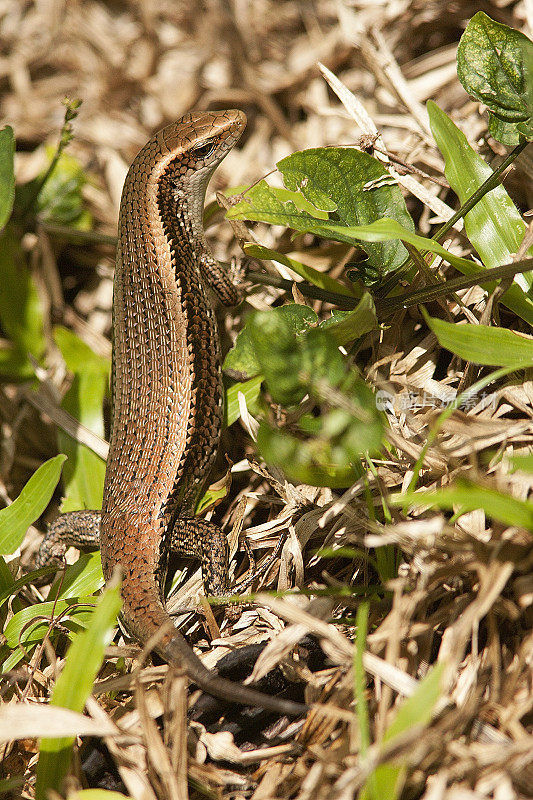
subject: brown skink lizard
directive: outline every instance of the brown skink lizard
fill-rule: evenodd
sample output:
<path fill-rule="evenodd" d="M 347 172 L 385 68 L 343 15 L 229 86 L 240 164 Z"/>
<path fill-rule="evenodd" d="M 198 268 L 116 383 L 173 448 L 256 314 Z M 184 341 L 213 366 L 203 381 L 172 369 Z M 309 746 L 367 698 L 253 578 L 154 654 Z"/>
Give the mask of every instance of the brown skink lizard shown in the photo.
<path fill-rule="evenodd" d="M 120 209 L 113 306 L 112 427 L 101 512 L 81 511 L 61 516 L 51 528 L 41 548 L 41 562 L 67 544 L 91 543 L 99 538 L 104 575 L 107 581 L 118 564 L 122 572 L 123 617 L 129 631 L 143 644 L 164 627 L 155 649 L 167 662 L 185 666 L 188 675 L 207 693 L 238 703 L 258 706 L 294 716 L 306 711 L 306 706 L 224 680 L 206 668 L 171 622 L 162 602 L 162 590 L 170 551 L 200 559 L 206 593 L 219 596 L 228 592 L 228 554 L 226 537 L 216 525 L 194 517 L 194 506 L 217 451 L 222 424 L 223 402 L 219 345 L 215 316 L 206 291 L 208 285 L 226 305 L 238 303 L 238 293 L 207 248 L 202 221 L 205 190 L 213 171 L 239 139 L 247 121 L 242 111 L 192 113 L 157 133 L 140 151 L 127 173 Z"/>

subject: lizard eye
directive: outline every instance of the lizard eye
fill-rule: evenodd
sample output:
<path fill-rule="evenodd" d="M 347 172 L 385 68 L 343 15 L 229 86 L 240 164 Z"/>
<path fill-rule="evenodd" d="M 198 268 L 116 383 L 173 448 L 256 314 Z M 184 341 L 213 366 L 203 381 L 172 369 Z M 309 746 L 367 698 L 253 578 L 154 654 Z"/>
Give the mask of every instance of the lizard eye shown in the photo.
<path fill-rule="evenodd" d="M 213 141 L 209 141 L 209 142 L 201 144 L 193 148 L 193 150 L 195 157 L 201 160 L 207 159 L 212 153 L 215 148 L 215 144 Z"/>

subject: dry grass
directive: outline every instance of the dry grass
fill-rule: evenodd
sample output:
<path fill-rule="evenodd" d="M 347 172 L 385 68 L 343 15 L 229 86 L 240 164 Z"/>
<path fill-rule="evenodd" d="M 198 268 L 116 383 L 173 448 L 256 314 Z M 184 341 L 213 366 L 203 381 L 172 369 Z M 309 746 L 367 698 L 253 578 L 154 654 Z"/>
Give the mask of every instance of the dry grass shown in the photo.
<path fill-rule="evenodd" d="M 382 135 L 381 143 L 394 157 L 438 179 L 441 183 L 413 174 L 407 203 L 423 233 L 454 199 L 442 186 L 442 160 L 429 133 L 424 104 L 431 97 L 456 120 L 474 144 L 486 134 L 486 118 L 462 90 L 455 71 L 455 48 L 467 20 L 479 10 L 532 36 L 533 8 L 529 1 L 364 0 L 307 2 L 264 0 L 80 2 L 0 0 L 0 119 L 14 126 L 20 150 L 16 168 L 21 179 L 34 175 L 43 159 L 41 144 L 55 142 L 63 112 L 60 100 L 66 95 L 84 100 L 71 149 L 93 177 L 84 192 L 99 233 L 114 235 L 121 189 L 128 163 L 153 131 L 191 108 L 243 107 L 250 119 L 242 148 L 231 153 L 215 176 L 210 190 L 255 181 L 296 148 L 356 142 L 368 129 L 355 126 L 316 66 L 319 60 L 352 90 Z M 253 548 L 266 559 L 281 532 L 290 531 L 277 566 L 262 583 L 265 588 L 338 586 L 371 580 L 365 562 L 325 561 L 312 555 L 318 546 L 398 547 L 401 563 L 388 595 L 371 605 L 365 665 L 368 678 L 367 698 L 374 741 L 379 742 L 402 698 L 410 695 L 435 661 L 446 662 L 445 688 L 435 716 L 422 735 L 416 726 L 395 747 L 394 755 L 409 764 L 402 797 L 432 800 L 516 800 L 533 796 L 533 594 L 531 537 L 523 531 L 488 523 L 480 510 L 452 522 L 437 513 L 392 514 L 390 525 L 374 522 L 362 482 L 343 493 L 287 485 L 281 477 L 241 462 L 255 451 L 243 432 L 224 444 L 233 460 L 241 463 L 223 519 L 227 531 L 240 516 Z M 273 637 L 287 623 L 267 661 L 275 664 L 306 631 L 318 636 L 329 660 L 323 670 L 311 674 L 303 664 L 292 665 L 309 684 L 309 698 L 324 706 L 305 721 L 268 732 L 269 750 L 238 749 L 228 732 L 207 731 L 196 722 L 186 728 L 183 683 L 161 666 L 121 678 L 107 665 L 87 710 L 95 720 L 113 720 L 103 736 L 130 795 L 137 798 L 182 798 L 203 786 L 217 796 L 343 800 L 354 797 L 382 753 L 376 746 L 362 759 L 357 726 L 351 711 L 352 613 L 358 599 L 262 598 L 232 631 L 231 645 Z M 368 477 L 373 507 L 378 515 L 390 491 L 407 486 L 441 402 L 477 379 L 474 370 L 455 358 L 448 361 L 416 310 L 398 313 L 379 337 L 368 338 L 358 363 L 371 382 L 395 395 L 387 456 Z M 530 494 L 532 477 L 509 471 L 507 455 L 529 451 L 533 437 L 533 384 L 500 385 L 481 405 L 451 415 L 426 455 L 421 480 L 425 487 L 448 485 L 456 476 L 487 477 L 492 485 L 524 500 Z M 109 354 L 112 249 L 108 244 L 67 245 L 45 228 L 26 240 L 50 324 L 62 320 L 101 354 Z M 55 453 L 54 425 L 31 406 L 18 387 L 6 385 L 0 390 L 0 415 L 3 423 L 2 494 L 13 499 L 36 466 Z M 351 254 L 340 245 L 310 250 L 307 240 L 258 225 L 254 231 L 262 244 L 296 255 L 305 249 L 305 261 L 338 275 Z M 25 774 L 24 797 L 32 797 L 34 740 L 4 745 L 4 776 Z M 486 294 L 476 288 L 461 293 L 462 307 L 451 301 L 432 307 L 433 313 L 454 321 L 479 319 L 488 305 Z M 531 207 L 531 153 L 526 152 L 506 179 L 507 188 L 522 210 Z M 225 260 L 238 252 L 227 222 L 209 230 L 215 254 Z M 48 667 L 34 681 L 32 695 L 42 700 L 50 689 L 55 668 Z M 255 307 L 269 307 L 280 293 L 261 288 L 249 298 Z M 177 604 L 189 602 L 201 585 L 197 575 L 179 592 Z M 23 563 L 30 564 L 39 538 L 34 530 L 28 536 Z M 479 149 L 490 159 L 503 152 L 499 143 L 485 139 Z M 460 255 L 468 251 L 468 242 L 457 232 L 448 246 Z M 66 387 L 60 363 L 49 374 L 60 393 Z M 226 340 L 239 330 L 240 318 L 226 316 Z M 521 330 L 521 323 L 507 312 L 500 323 Z M 228 648 L 210 648 L 208 665 Z M 198 622 L 184 629 L 198 637 Z M 16 682 L 5 695 L 17 697 Z"/>

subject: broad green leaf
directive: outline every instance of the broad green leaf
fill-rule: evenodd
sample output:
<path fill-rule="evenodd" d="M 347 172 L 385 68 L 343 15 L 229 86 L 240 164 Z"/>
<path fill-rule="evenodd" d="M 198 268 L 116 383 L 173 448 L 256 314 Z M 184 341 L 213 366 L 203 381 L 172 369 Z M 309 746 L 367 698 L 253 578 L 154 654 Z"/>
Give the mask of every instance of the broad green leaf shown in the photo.
<path fill-rule="evenodd" d="M 328 204 L 329 199 L 335 204 L 335 213 L 343 224 L 348 226 L 368 223 L 385 216 L 396 219 L 408 228 L 414 229 L 413 221 L 407 210 L 403 196 L 397 185 L 388 183 L 390 175 L 381 162 L 368 154 L 352 148 L 317 148 L 296 153 L 281 160 L 277 165 L 283 175 L 286 186 L 292 190 L 299 191 L 315 205 L 333 211 Z M 369 249 L 369 261 L 380 276 L 398 267 L 405 261 L 407 254 L 402 244 L 398 242 L 392 242 Z"/>
<path fill-rule="evenodd" d="M 526 226 L 514 204 L 501 183 L 484 196 L 464 218 L 466 233 L 487 269 L 511 262 L 519 249 L 526 231 Z M 464 135 L 444 112 L 430 100 L 427 105 L 432 131 L 438 146 L 445 159 L 445 173 L 452 189 L 456 192 L 462 204 L 493 174 L 491 168 L 469 145 Z M 510 308 L 523 316 L 517 308 L 517 302 L 522 296 L 521 288 L 525 293 L 530 290 L 532 283 L 532 272 L 515 276 L 513 287 L 503 296 L 502 301 Z M 533 247 L 529 247 L 527 255 L 533 255 Z"/>
<path fill-rule="evenodd" d="M 281 309 L 271 311 L 259 312 L 253 315 L 248 324 L 249 334 L 260 369 L 267 382 L 270 393 L 275 402 L 285 405 L 295 405 L 310 391 L 313 383 L 317 381 L 326 381 L 332 385 L 337 385 L 345 373 L 344 363 L 334 337 L 322 330 L 310 328 L 304 334 L 297 336 L 293 325 L 294 317 L 278 313 Z"/>
<path fill-rule="evenodd" d="M 257 358 L 254 345 L 251 339 L 250 332 L 256 314 L 252 314 L 248 319 L 243 329 L 239 334 L 235 344 L 226 357 L 223 366 L 224 370 L 232 370 L 242 374 L 249 378 L 256 376 L 261 372 L 261 366 Z M 289 304 L 265 313 L 271 314 L 283 321 L 278 324 L 286 323 L 292 332 L 298 333 L 308 329 L 312 325 L 318 323 L 318 318 L 315 312 L 307 306 L 296 304 Z M 272 321 L 271 325 L 276 324 Z"/>
<path fill-rule="evenodd" d="M 104 437 L 103 402 L 108 382 L 109 362 L 96 355 L 89 347 L 70 331 L 59 326 L 54 329 L 54 337 L 69 370 L 75 374 L 72 384 L 62 400 L 62 407 L 93 432 Z M 97 509 L 101 508 L 105 466 L 105 462 L 85 445 L 80 444 L 62 431 L 58 431 L 58 448 L 68 455 L 69 459 L 63 474 L 65 494 L 61 507 L 63 513 L 84 508 Z"/>
<path fill-rule="evenodd" d="M 289 479 L 318 486 L 344 487 L 351 484 L 360 474 L 360 459 L 362 452 L 378 450 L 381 443 L 383 423 L 371 390 L 355 372 L 348 371 L 334 336 L 325 329 L 309 326 L 315 316 L 309 318 L 307 307 L 293 305 L 255 314 L 246 322 L 248 359 L 256 362 L 255 370 L 263 376 L 273 400 L 286 406 L 295 406 L 307 394 L 321 403 L 331 405 L 330 396 L 335 388 L 333 407 L 318 416 L 304 414 L 299 421 L 301 439 L 261 424 L 257 445 L 266 461 L 282 468 Z M 335 322 L 331 327 L 344 342 L 355 337 L 361 328 L 345 318 L 342 323 Z M 370 308 L 364 301 L 359 320 L 361 324 L 368 316 Z"/>
<path fill-rule="evenodd" d="M 11 554 L 20 546 L 29 527 L 43 512 L 49 503 L 60 476 L 63 463 L 66 459 L 65 455 L 60 454 L 41 465 L 27 483 L 16 500 L 9 506 L 0 510 L 0 554 Z"/>
<path fill-rule="evenodd" d="M 269 390 L 275 402 L 285 405 L 293 405 L 298 403 L 306 392 L 306 388 L 302 384 L 300 376 L 302 366 L 301 351 L 297 343 L 296 336 L 286 317 L 272 311 L 254 313 L 247 326 L 252 345 L 261 371 L 267 381 Z"/>
<path fill-rule="evenodd" d="M 260 390 L 263 379 L 263 375 L 259 375 L 244 382 L 238 382 L 231 385 L 226 392 L 225 415 L 225 426 L 228 427 L 236 421 L 240 416 L 238 394 L 242 393 L 246 400 L 247 407 L 252 411 L 260 395 Z"/>
<path fill-rule="evenodd" d="M 325 377 L 320 378 L 322 370 L 320 359 L 315 353 L 312 357 L 318 367 L 309 384 L 311 394 L 317 393 L 327 400 L 336 381 L 335 399 L 340 396 L 339 406 L 324 410 L 320 416 L 314 417 L 310 414 L 302 416 L 298 425 L 302 434 L 298 437 L 281 430 L 274 430 L 262 422 L 258 432 L 258 447 L 265 461 L 282 469 L 290 480 L 311 485 L 342 488 L 350 485 L 361 476 L 361 456 L 368 451 L 375 452 L 380 449 L 383 432 L 383 420 L 377 409 L 375 399 L 372 392 L 362 379 L 352 372 L 345 373 L 341 381 L 335 373 L 337 368 L 332 369 L 332 382 L 328 383 Z M 345 369 L 341 357 L 340 368 Z M 304 351 L 304 360 L 309 356 Z M 327 368 L 327 359 L 322 364 Z M 313 335 L 322 331 L 312 331 Z"/>
<path fill-rule="evenodd" d="M 5 628 L 4 633 L 7 645 L 12 649 L 16 649 L 20 641 L 23 645 L 28 646 L 37 642 L 41 641 L 49 626 L 49 622 L 52 614 L 57 617 L 61 615 L 62 625 L 71 630 L 77 630 L 80 626 L 84 627 L 91 615 L 90 607 L 94 606 L 96 599 L 93 595 L 65 600 L 48 601 L 27 607 L 18 612 L 10 619 Z"/>
<path fill-rule="evenodd" d="M 518 500 L 510 495 L 463 479 L 456 481 L 452 486 L 432 492 L 408 492 L 403 495 L 390 498 L 392 504 L 404 507 L 412 506 L 433 508 L 456 509 L 456 517 L 481 508 L 488 517 L 496 519 L 506 525 L 520 527 L 533 533 L 533 502 Z"/>
<path fill-rule="evenodd" d="M 431 239 L 416 234 L 405 228 L 394 219 L 383 218 L 370 224 L 343 229 L 347 236 L 351 236 L 352 244 L 358 239 L 377 242 L 398 238 L 412 245 L 421 251 L 428 251 L 439 255 L 448 262 L 467 275 L 481 271 L 479 265 L 470 259 L 457 256 L 449 252 L 439 243 Z"/>
<path fill-rule="evenodd" d="M 466 91 L 486 106 L 497 116 L 508 122 L 517 122 L 526 120 L 533 114 L 533 109 L 529 104 L 529 94 L 527 68 L 525 63 L 528 51 L 533 51 L 533 44 L 523 33 L 493 20 L 480 10 L 469 22 L 461 38 L 457 53 L 457 68 L 458 76 Z"/>
<path fill-rule="evenodd" d="M 92 217 L 86 209 L 82 194 L 83 187 L 87 181 L 83 168 L 79 161 L 68 153 L 63 152 L 36 199 L 40 218 L 52 222 L 73 227 L 80 230 L 89 230 L 92 225 Z M 55 148 L 48 148 L 48 154 L 51 159 L 55 155 Z M 41 176 L 36 180 L 43 180 Z"/>
<path fill-rule="evenodd" d="M 50 600 L 56 597 L 63 600 L 84 596 L 96 593 L 103 587 L 105 582 L 102 571 L 100 551 L 95 551 L 83 554 L 74 564 L 68 566 L 64 575 L 52 586 L 48 596 Z"/>
<path fill-rule="evenodd" d="M 279 430 L 274 430 L 263 423 L 259 426 L 257 443 L 264 460 L 269 464 L 280 467 L 284 472 L 289 480 L 314 486 L 327 486 L 333 488 L 344 488 L 353 484 L 361 474 L 358 467 L 348 463 L 341 464 L 327 463 L 323 460 L 321 453 L 316 453 L 317 448 L 304 441 Z"/>
<path fill-rule="evenodd" d="M 533 367 L 533 339 L 529 339 L 519 335 L 510 330 L 482 325 L 467 324 L 461 325 L 451 323 L 425 315 L 426 321 L 442 346 L 466 360 L 479 364 L 495 366 L 517 366 L 521 364 L 525 367 Z"/>
<path fill-rule="evenodd" d="M 353 311 L 345 312 L 333 312 L 331 318 L 320 324 L 321 328 L 326 330 L 334 336 L 338 345 L 344 345 L 364 335 L 369 332 L 378 328 L 379 324 L 376 316 L 374 303 L 370 294 L 366 291 L 359 303 Z"/>
<path fill-rule="evenodd" d="M 527 101 L 529 112 L 529 118 L 523 121 L 517 123 L 516 127 L 520 135 L 524 137 L 529 141 L 533 140 L 533 46 L 529 39 L 525 45 L 524 43 L 523 50 L 524 70 L 526 78 L 527 96 Z"/>
<path fill-rule="evenodd" d="M 42 359 L 46 350 L 40 300 L 30 273 L 26 265 L 23 252 L 11 225 L 8 225 L 0 235 L 0 323 L 4 333 L 14 345 L 10 358 L 12 367 L 20 369 L 26 364 L 24 378 L 34 374 L 27 357 L 30 353 L 38 362 Z M 17 370 L 13 377 L 21 377 Z"/>
<path fill-rule="evenodd" d="M 366 153 L 351 148 L 317 148 L 295 153 L 279 162 L 277 166 L 284 176 L 285 184 L 292 193 L 281 196 L 279 191 L 262 181 L 247 191 L 242 200 L 227 213 L 229 218 L 254 220 L 284 225 L 299 231 L 308 231 L 327 238 L 353 243 L 353 237 L 345 235 L 344 228 L 371 222 L 384 216 L 394 218 L 413 231 L 413 224 L 398 186 L 389 184 L 390 176 L 381 163 Z M 393 241 L 365 245 L 365 249 L 375 277 L 382 276 L 399 267 L 406 259 L 407 253 L 401 242 Z M 296 199 L 297 192 L 313 205 L 304 211 Z"/>
<path fill-rule="evenodd" d="M 51 704 L 82 712 L 104 658 L 105 647 L 109 644 L 121 605 L 119 584 L 107 589 L 100 599 L 86 630 L 76 636 L 68 652 L 63 670 L 56 683 L 51 700 Z M 73 737 L 60 739 L 42 739 L 40 743 L 40 755 L 37 770 L 36 787 L 35 792 L 37 800 L 45 800 L 50 789 L 59 792 L 70 765 Z"/>
<path fill-rule="evenodd" d="M 472 276 L 479 274 L 479 284 L 489 292 L 497 285 L 495 281 L 488 281 L 483 279 L 483 269 L 472 260 L 456 256 L 449 252 L 437 242 L 418 235 L 404 229 L 395 220 L 383 219 L 366 226 L 359 226 L 353 229 L 346 229 L 347 233 L 352 233 L 359 238 L 377 241 L 398 237 L 422 251 L 427 251 L 435 253 L 454 266 L 465 275 Z M 502 296 L 502 302 L 533 326 L 533 299 L 526 295 L 518 285 L 514 285 Z"/>
<path fill-rule="evenodd" d="M 350 297 L 356 297 L 357 295 L 354 289 L 346 287 L 344 284 L 332 278 L 326 273 L 321 272 L 288 256 L 271 249 L 253 244 L 246 244 L 244 247 L 245 253 L 252 258 L 275 261 L 289 268 L 298 275 L 306 280 L 313 285 L 328 291 Z"/>
<path fill-rule="evenodd" d="M 488 119 L 488 130 L 490 135 L 495 139 L 508 147 L 514 147 L 519 144 L 520 138 L 517 123 L 505 121 L 489 112 Z"/>
<path fill-rule="evenodd" d="M 3 229 L 11 215 L 15 194 L 14 160 L 15 142 L 13 130 L 10 126 L 6 125 L 0 132 L 0 230 Z"/>

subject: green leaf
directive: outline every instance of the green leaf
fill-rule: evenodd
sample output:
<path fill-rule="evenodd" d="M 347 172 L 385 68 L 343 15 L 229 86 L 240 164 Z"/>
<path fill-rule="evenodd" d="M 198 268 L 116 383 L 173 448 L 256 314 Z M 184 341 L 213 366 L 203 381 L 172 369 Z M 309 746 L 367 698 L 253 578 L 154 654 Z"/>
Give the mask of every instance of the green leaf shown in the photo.
<path fill-rule="evenodd" d="M 0 510 L 0 554 L 11 554 L 20 546 L 29 527 L 43 512 L 49 503 L 60 476 L 63 463 L 66 459 L 65 455 L 60 454 L 41 465 L 27 483 L 15 501 L 8 507 Z"/>
<path fill-rule="evenodd" d="M 352 244 L 358 239 L 376 242 L 399 238 L 415 247 L 422 252 L 427 251 L 437 254 L 461 271 L 467 274 L 474 274 L 480 270 L 479 266 L 470 259 L 459 257 L 448 251 L 439 243 L 431 239 L 418 235 L 407 229 L 395 220 L 388 218 L 383 218 L 370 224 L 343 229 L 347 235 L 352 237 Z"/>
<path fill-rule="evenodd" d="M 248 326 L 250 337 L 261 372 L 267 382 L 270 393 L 274 401 L 284 405 L 296 405 L 311 388 L 311 384 L 318 380 L 326 380 L 333 385 L 337 384 L 345 373 L 344 363 L 334 338 L 323 330 L 310 328 L 304 335 L 298 336 L 295 332 L 295 322 L 300 314 L 294 316 L 278 313 L 282 309 L 277 309 L 265 312 L 257 312 L 250 320 Z M 297 305 L 282 308 L 307 308 Z"/>
<path fill-rule="evenodd" d="M 296 337 L 293 327 L 289 321 L 286 314 L 282 315 L 274 311 L 256 312 L 248 323 L 248 330 L 255 356 L 259 364 L 261 373 L 265 376 L 271 394 L 274 401 L 285 405 L 293 405 L 298 403 L 306 392 L 300 379 L 301 363 L 301 352 L 297 345 Z M 308 308 L 295 305 L 283 308 Z"/>
<path fill-rule="evenodd" d="M 526 455 L 522 455 L 512 456 L 508 459 L 511 465 L 513 471 L 516 470 L 520 470 L 529 474 L 533 473 L 533 453 Z"/>
<path fill-rule="evenodd" d="M 480 10 L 469 22 L 461 38 L 457 53 L 457 70 L 459 79 L 467 92 L 489 108 L 491 112 L 507 122 L 517 122 L 527 120 L 533 112 L 529 102 L 528 77 L 526 63 L 529 53 L 533 52 L 533 44 L 523 33 L 493 20 Z"/>
<path fill-rule="evenodd" d="M 475 510 L 482 509 L 488 517 L 496 519 L 506 525 L 520 527 L 533 533 L 533 503 L 529 501 L 522 501 L 502 492 L 462 479 L 456 481 L 452 486 L 432 492 L 408 492 L 401 496 L 391 497 L 391 504 L 406 508 L 410 505 L 420 507 L 452 509 L 456 508 L 456 517 Z"/>
<path fill-rule="evenodd" d="M 379 450 L 383 433 L 383 419 L 377 409 L 375 399 L 371 390 L 355 372 L 347 372 L 341 359 L 340 368 L 344 373 L 342 381 L 337 374 L 337 366 L 332 371 L 330 384 L 325 376 L 328 363 L 327 350 L 319 351 L 309 354 L 304 350 L 302 357 L 303 363 L 307 359 L 314 361 L 316 368 L 309 381 L 309 391 L 312 396 L 316 395 L 328 400 L 335 384 L 334 402 L 340 404 L 322 412 L 319 416 L 305 415 L 299 420 L 300 437 L 279 430 L 274 430 L 262 422 L 258 432 L 258 446 L 265 461 L 282 469 L 289 479 L 295 482 L 335 488 L 343 488 L 351 484 L 361 476 L 360 462 L 362 454 Z M 325 332 L 314 330 L 309 335 L 323 337 Z"/>
<path fill-rule="evenodd" d="M 263 375 L 259 375 L 245 382 L 237 382 L 231 385 L 226 391 L 225 414 L 225 426 L 228 427 L 236 421 L 240 416 L 238 393 L 244 394 L 247 406 L 252 412 L 260 395 L 260 390 L 263 379 Z"/>
<path fill-rule="evenodd" d="M 49 626 L 50 619 L 52 614 L 56 617 L 61 616 L 62 625 L 72 631 L 76 631 L 87 624 L 92 612 L 89 607 L 93 607 L 97 599 L 93 596 L 83 596 L 66 600 L 50 601 L 35 604 L 25 608 L 13 615 L 6 626 L 4 632 L 6 643 L 11 649 L 17 649 L 20 643 L 27 647 L 41 641 Z M 4 672 L 7 666 L 3 664 Z"/>
<path fill-rule="evenodd" d="M 487 269 L 511 262 L 519 249 L 526 231 L 525 224 L 503 185 L 500 184 L 484 196 L 464 218 L 466 233 Z M 445 159 L 445 173 L 450 185 L 458 196 L 462 204 L 493 174 L 491 169 L 485 162 L 469 145 L 464 135 L 442 110 L 430 100 L 427 105 L 432 131 L 438 146 Z M 515 276 L 513 286 L 503 295 L 502 302 L 533 325 L 533 316 L 529 308 L 531 298 L 527 298 L 527 308 L 524 307 L 524 293 L 530 290 L 533 277 L 532 272 Z M 527 255 L 533 255 L 533 247 L 529 247 Z"/>
<path fill-rule="evenodd" d="M 529 141 L 533 140 L 533 48 L 529 39 L 523 46 L 523 53 L 524 69 L 526 78 L 527 96 L 527 103 L 529 111 L 529 116 L 526 120 L 518 122 L 516 126 L 518 133 Z"/>
<path fill-rule="evenodd" d="M 26 265 L 23 252 L 11 225 L 8 225 L 0 235 L 0 325 L 14 346 L 11 356 L 11 367 L 18 370 L 13 377 L 20 377 L 19 370 L 24 369 L 25 373 L 24 377 L 33 376 L 33 371 L 27 357 L 30 353 L 38 362 L 42 359 L 46 350 L 42 312 L 38 293 Z"/>
<path fill-rule="evenodd" d="M 533 140 L 533 117 L 530 117 L 529 119 L 523 122 L 517 123 L 516 128 L 519 134 L 529 141 Z M 533 77 L 533 70 L 532 75 Z"/>
<path fill-rule="evenodd" d="M 83 168 L 79 161 L 68 153 L 63 152 L 40 192 L 37 199 L 37 206 L 40 218 L 57 224 L 70 226 L 80 230 L 89 230 L 92 225 L 92 217 L 84 207 L 84 202 L 82 194 L 83 187 L 87 181 Z M 55 148 L 49 148 L 48 153 L 51 160 L 55 155 Z M 43 176 L 38 176 L 37 181 L 41 181 Z"/>
<path fill-rule="evenodd" d="M 334 406 L 319 416 L 303 415 L 299 422 L 301 438 L 261 425 L 258 436 L 258 445 L 266 461 L 282 468 L 291 480 L 319 486 L 343 487 L 351 484 L 360 474 L 360 456 L 368 450 L 376 451 L 381 445 L 383 422 L 371 390 L 355 372 L 348 370 L 335 338 L 327 329 L 309 326 L 315 314 L 310 319 L 307 307 L 294 305 L 255 314 L 247 321 L 247 361 L 252 360 L 265 380 L 273 401 L 288 406 L 296 406 L 306 394 L 321 403 Z M 354 338 L 361 330 L 354 331 L 354 319 L 344 319 L 341 323 L 335 322 L 331 327 L 343 341 Z M 363 300 L 359 315 L 361 324 L 369 314 L 369 305 Z"/>
<path fill-rule="evenodd" d="M 436 253 L 463 273 L 468 276 L 480 275 L 479 283 L 489 292 L 493 290 L 497 284 L 494 280 L 488 281 L 483 279 L 483 269 L 476 263 L 469 259 L 459 257 L 449 252 L 436 241 L 415 234 L 405 229 L 397 221 L 384 218 L 368 225 L 355 228 L 345 229 L 347 234 L 356 237 L 373 241 L 383 241 L 393 238 L 399 238 L 417 248 L 422 253 L 426 251 Z M 521 317 L 533 325 L 533 300 L 523 292 L 519 286 L 513 285 L 503 297 L 501 301 L 516 312 Z"/>
<path fill-rule="evenodd" d="M 369 293 L 365 292 L 359 303 L 353 311 L 345 312 L 334 311 L 331 318 L 319 324 L 321 328 L 326 330 L 334 336 L 338 345 L 344 345 L 354 340 L 379 327 L 373 300 Z"/>
<path fill-rule="evenodd" d="M 326 273 L 321 272 L 286 255 L 262 246 L 251 244 L 244 244 L 245 253 L 252 258 L 275 261 L 289 268 L 298 275 L 313 285 L 328 291 L 350 297 L 356 297 L 357 295 L 353 289 L 332 278 Z"/>
<path fill-rule="evenodd" d="M 257 443 L 263 457 L 268 464 L 280 467 L 291 481 L 316 486 L 327 486 L 333 488 L 344 488 L 353 484 L 360 477 L 360 470 L 357 465 L 347 463 L 341 464 L 327 463 L 320 452 L 316 452 L 317 448 L 302 440 L 292 436 L 282 431 L 272 429 L 262 422 L 258 431 Z"/>
<path fill-rule="evenodd" d="M 239 334 L 234 346 L 227 355 L 223 366 L 224 370 L 233 370 L 251 378 L 261 373 L 261 365 L 257 357 L 255 346 L 250 334 L 251 328 L 255 325 L 254 314 L 249 317 L 243 329 Z M 315 312 L 307 306 L 296 304 L 289 304 L 265 313 L 274 315 L 280 320 L 279 325 L 286 323 L 287 328 L 294 333 L 298 333 L 307 329 L 312 325 L 318 323 L 318 318 Z M 269 325 L 276 325 L 273 320 Z"/>
<path fill-rule="evenodd" d="M 514 147 L 519 144 L 520 138 L 517 123 L 505 121 L 497 117 L 493 114 L 489 112 L 488 119 L 488 131 L 491 136 L 508 147 Z"/>
<path fill-rule="evenodd" d="M 439 663 L 430 670 L 419 684 L 414 693 L 402 703 L 394 719 L 386 731 L 383 738 L 384 743 L 392 741 L 396 737 L 409 730 L 416 725 L 427 726 L 432 718 L 435 706 L 441 695 L 443 676 L 445 667 L 445 663 Z"/>
<path fill-rule="evenodd" d="M 68 566 L 65 572 L 51 588 L 48 596 L 49 600 L 57 598 L 64 600 L 90 595 L 99 591 L 104 585 L 105 581 L 103 576 L 100 551 L 82 554 L 74 564 Z"/>
<path fill-rule="evenodd" d="M 0 557 L 0 607 L 6 598 L 11 596 L 12 591 L 16 591 L 15 587 L 17 582 L 15 580 L 4 558 Z"/>
<path fill-rule="evenodd" d="M 228 475 L 208 487 L 198 501 L 195 507 L 195 515 L 201 515 L 212 506 L 218 505 L 223 498 L 227 496 L 231 483 L 228 479 Z"/>
<path fill-rule="evenodd" d="M 308 231 L 324 237 L 353 244 L 353 236 L 345 234 L 343 229 L 371 222 L 384 216 L 395 218 L 411 231 L 414 227 L 399 187 L 388 183 L 390 176 L 381 163 L 366 153 L 351 148 L 317 148 L 295 153 L 279 162 L 277 166 L 283 174 L 286 186 L 294 193 L 280 196 L 280 192 L 262 181 L 247 191 L 242 200 L 227 213 L 228 218 L 255 220 L 284 225 L 299 231 Z M 401 242 L 391 242 L 365 244 L 369 262 L 376 278 L 396 269 L 406 260 L 407 253 Z M 312 209 L 302 210 L 301 203 L 294 202 L 298 192 L 312 204 Z"/>
<path fill-rule="evenodd" d="M 353 664 L 354 694 L 356 701 L 356 714 L 359 731 L 360 746 L 359 747 L 360 755 L 364 757 L 370 745 L 370 730 L 368 708 L 366 697 L 366 677 L 363 662 L 363 658 L 366 646 L 369 607 L 369 603 L 362 603 L 357 607 L 356 618 L 356 646 L 354 650 Z"/>
<path fill-rule="evenodd" d="M 5 604 L 7 600 L 16 595 L 20 589 L 28 586 L 41 577 L 49 575 L 53 573 L 57 570 L 57 566 L 53 565 L 49 565 L 42 568 L 25 574 L 15 581 L 12 576 L 3 558 L 0 557 L 0 608 Z"/>
<path fill-rule="evenodd" d="M 393 741 L 394 738 L 415 728 L 424 728 L 430 723 L 435 707 L 441 695 L 441 687 L 445 665 L 441 663 L 431 669 L 420 683 L 415 692 L 402 703 L 394 719 L 385 733 L 383 739 L 383 744 Z M 369 778 L 360 798 L 370 797 L 374 800 L 381 800 L 385 798 L 393 800 L 399 796 L 405 778 L 407 763 L 385 763 L 379 765 Z"/>
<path fill-rule="evenodd" d="M 497 366 L 533 366 L 533 339 L 526 338 L 506 329 L 481 325 L 467 324 L 459 325 L 434 318 L 425 315 L 426 322 L 437 337 L 439 344 L 464 359 L 479 364 Z"/>
<path fill-rule="evenodd" d="M 119 584 L 107 589 L 102 596 L 92 616 L 86 631 L 76 636 L 67 654 L 64 668 L 56 683 L 51 700 L 52 704 L 82 713 L 96 676 L 103 662 L 105 648 L 110 641 L 121 605 Z M 45 800 L 50 789 L 59 792 L 70 765 L 71 751 L 74 738 L 42 739 L 40 743 L 40 754 L 37 772 L 35 793 L 37 800 Z"/>
<path fill-rule="evenodd" d="M 23 381 L 33 379 L 35 375 L 34 369 L 27 357 L 18 351 L 12 346 L 8 345 L 5 349 L 0 350 L 0 376 L 8 377 L 14 381 Z"/>
<path fill-rule="evenodd" d="M 0 230 L 3 229 L 11 215 L 15 194 L 14 158 L 15 146 L 15 142 L 13 129 L 7 125 L 0 130 Z"/>
<path fill-rule="evenodd" d="M 82 341 L 70 331 L 59 326 L 54 329 L 54 337 L 69 370 L 74 373 L 74 379 L 61 404 L 63 408 L 88 428 L 100 436 L 104 436 L 103 402 L 108 383 L 109 361 L 98 356 Z M 67 454 L 69 459 L 63 474 L 65 494 L 61 507 L 63 513 L 84 508 L 97 509 L 101 507 L 105 469 L 105 462 L 86 446 L 79 443 L 62 431 L 58 431 L 58 448 Z"/>

